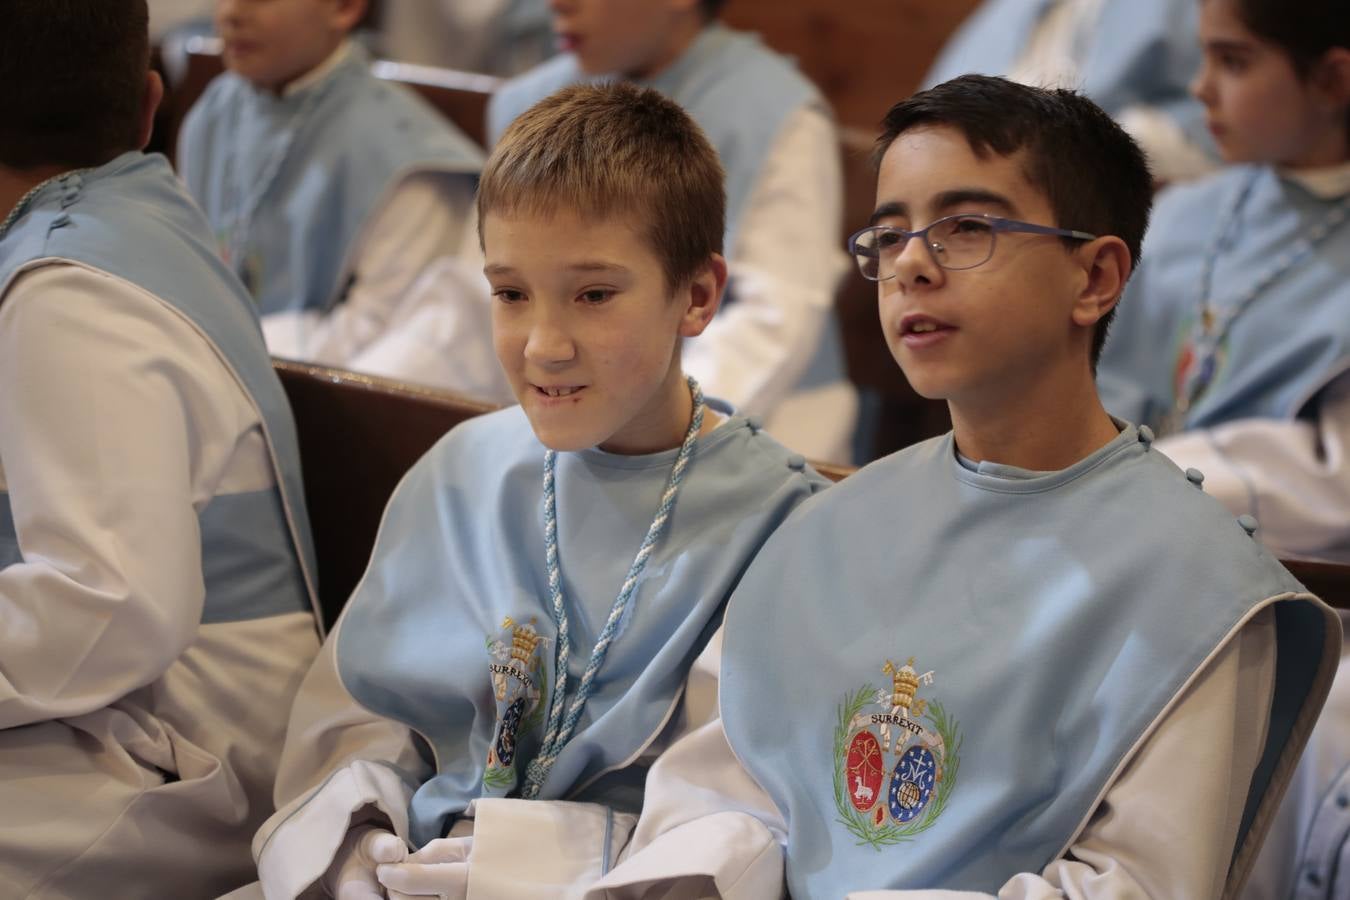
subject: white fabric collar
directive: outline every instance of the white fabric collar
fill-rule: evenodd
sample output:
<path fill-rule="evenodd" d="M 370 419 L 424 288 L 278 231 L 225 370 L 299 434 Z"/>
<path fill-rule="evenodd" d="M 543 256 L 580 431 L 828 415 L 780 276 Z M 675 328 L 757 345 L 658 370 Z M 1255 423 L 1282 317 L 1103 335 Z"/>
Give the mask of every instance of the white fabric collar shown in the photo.
<path fill-rule="evenodd" d="M 1280 169 L 1281 176 L 1298 184 L 1316 196 L 1323 199 L 1335 199 L 1350 193 L 1350 161 L 1330 166 L 1306 169 Z"/>
<path fill-rule="evenodd" d="M 281 98 L 288 98 L 320 83 L 343 62 L 347 59 L 352 50 L 352 41 L 345 37 L 335 50 L 320 64 L 284 87 L 281 93 Z"/>

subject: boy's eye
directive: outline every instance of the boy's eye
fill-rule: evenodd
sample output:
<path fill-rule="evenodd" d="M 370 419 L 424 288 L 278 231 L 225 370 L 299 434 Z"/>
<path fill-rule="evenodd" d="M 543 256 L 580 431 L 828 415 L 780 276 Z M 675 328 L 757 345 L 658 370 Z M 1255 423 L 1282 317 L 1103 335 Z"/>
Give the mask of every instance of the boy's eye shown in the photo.
<path fill-rule="evenodd" d="M 587 304 L 596 305 L 602 304 L 612 298 L 615 293 L 612 289 L 596 288 L 582 292 L 578 298 Z"/>
<path fill-rule="evenodd" d="M 493 290 L 493 296 L 497 299 L 505 303 L 515 303 L 525 300 L 525 294 L 518 290 L 510 288 L 502 288 Z"/>
<path fill-rule="evenodd" d="M 876 243 L 879 249 L 889 249 L 904 244 L 907 240 L 907 236 L 895 230 L 886 230 L 877 232 Z"/>
<path fill-rule="evenodd" d="M 1219 64 L 1226 70 L 1236 74 L 1240 74 L 1246 70 L 1248 66 L 1248 59 L 1243 55 L 1232 53 L 1221 53 L 1218 57 Z"/>
<path fill-rule="evenodd" d="M 952 233 L 976 234 L 985 234 L 991 230 L 991 226 L 987 221 L 977 218 L 971 217 L 969 218 L 959 218 L 952 221 L 950 228 Z"/>

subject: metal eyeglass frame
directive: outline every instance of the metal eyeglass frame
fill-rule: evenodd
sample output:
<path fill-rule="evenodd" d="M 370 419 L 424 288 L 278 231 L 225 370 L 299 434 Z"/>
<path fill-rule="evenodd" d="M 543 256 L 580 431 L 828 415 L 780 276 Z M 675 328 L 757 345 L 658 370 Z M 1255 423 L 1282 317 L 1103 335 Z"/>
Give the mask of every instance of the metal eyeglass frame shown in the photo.
<path fill-rule="evenodd" d="M 848 238 L 847 249 L 865 279 L 878 282 L 895 278 L 895 273 L 884 277 L 872 277 L 863 272 L 860 257 L 879 258 L 880 254 L 870 254 L 858 248 L 858 241 L 864 234 L 888 231 L 905 236 L 905 242 L 896 247 L 896 256 L 902 253 L 909 240 L 915 238 L 922 239 L 936 265 L 950 271 L 968 270 L 982 265 L 992 259 L 996 246 L 996 239 L 999 232 L 1027 233 L 1062 237 L 1085 241 L 1095 240 L 1098 236 L 1085 232 L 1035 224 L 983 214 L 965 213 L 946 216 L 935 220 L 922 229 L 916 231 L 890 226 L 879 225 L 864 227 Z M 989 252 L 985 258 L 971 265 L 953 266 L 944 264 L 937 253 L 943 249 L 941 245 L 928 240 L 927 235 L 930 230 L 942 224 L 957 219 L 978 219 L 988 223 L 991 229 Z"/>

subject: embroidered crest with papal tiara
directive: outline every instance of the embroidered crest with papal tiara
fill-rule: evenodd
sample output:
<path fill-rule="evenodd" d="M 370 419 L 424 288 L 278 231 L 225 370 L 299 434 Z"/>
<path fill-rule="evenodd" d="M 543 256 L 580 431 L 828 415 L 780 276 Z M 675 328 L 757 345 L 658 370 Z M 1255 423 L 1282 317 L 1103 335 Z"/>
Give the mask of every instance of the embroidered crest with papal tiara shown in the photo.
<path fill-rule="evenodd" d="M 489 747 L 483 779 L 484 790 L 509 793 L 517 783 L 517 749 L 519 736 L 537 728 L 543 717 L 542 697 L 547 686 L 547 670 L 543 658 L 550 641 L 537 633 L 534 620 L 520 625 L 507 616 L 503 621 L 499 635 L 487 639 L 492 690 L 497 709 L 497 724 Z"/>
<path fill-rule="evenodd" d="M 918 696 L 921 689 L 935 684 L 934 671 L 918 672 L 911 657 L 903 666 L 887 659 L 880 671 L 891 678 L 889 686 L 879 689 L 868 683 L 846 697 L 840 705 L 834 734 L 833 783 L 838 820 L 859 843 L 878 849 L 911 840 L 934 825 L 948 803 L 957 781 L 961 740 L 957 724 L 938 701 Z"/>

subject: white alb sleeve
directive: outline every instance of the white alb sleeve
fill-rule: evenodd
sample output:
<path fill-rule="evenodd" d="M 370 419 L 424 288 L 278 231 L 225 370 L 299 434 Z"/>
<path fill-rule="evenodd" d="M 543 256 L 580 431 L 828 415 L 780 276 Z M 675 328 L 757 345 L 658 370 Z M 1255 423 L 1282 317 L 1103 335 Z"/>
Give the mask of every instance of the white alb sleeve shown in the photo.
<path fill-rule="evenodd" d="M 135 286 L 103 273 L 71 264 L 48 266 L 20 275 L 5 294 L 0 319 L 0 485 L 7 484 L 22 561 L 0 571 L 0 729 L 86 713 L 105 706 L 158 678 L 196 638 L 205 600 L 198 511 L 222 490 L 257 490 L 274 484 L 274 475 L 261 463 L 247 472 L 231 472 L 231 460 L 240 441 L 262 441 L 258 415 L 209 342 L 178 311 Z"/>

